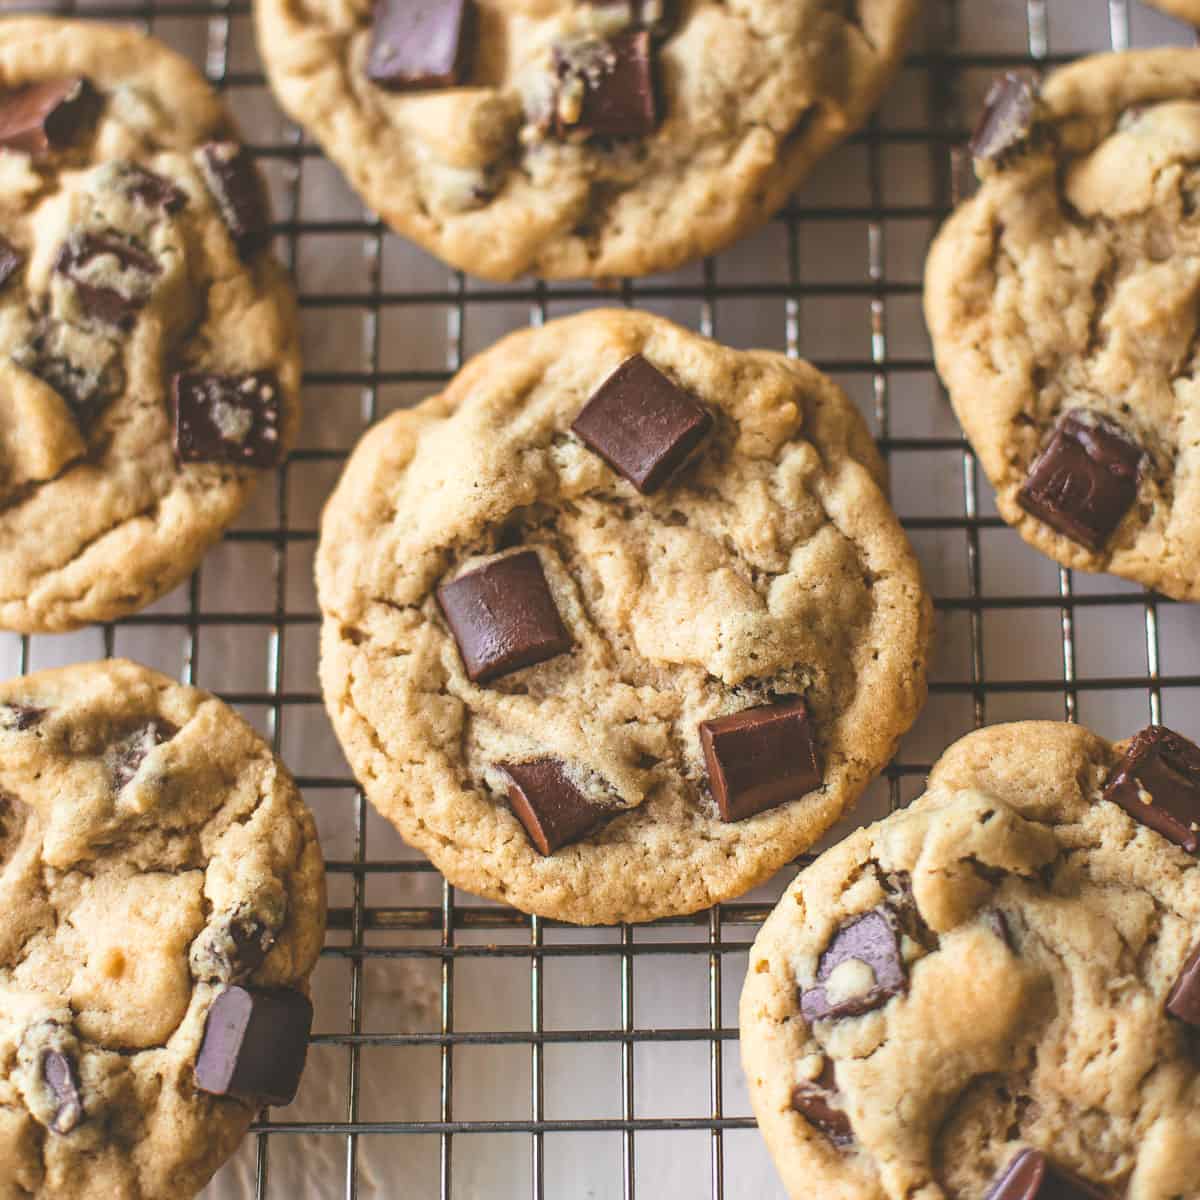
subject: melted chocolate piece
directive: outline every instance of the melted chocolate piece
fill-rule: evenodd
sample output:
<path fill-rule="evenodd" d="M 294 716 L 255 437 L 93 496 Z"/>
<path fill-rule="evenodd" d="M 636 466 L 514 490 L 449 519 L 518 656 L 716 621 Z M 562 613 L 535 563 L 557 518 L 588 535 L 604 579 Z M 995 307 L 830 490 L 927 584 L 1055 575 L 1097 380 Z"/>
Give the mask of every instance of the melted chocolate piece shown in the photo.
<path fill-rule="evenodd" d="M 558 612 L 537 554 L 530 549 L 493 561 L 438 588 L 437 599 L 458 646 L 469 678 L 475 683 L 485 683 L 500 676 L 544 661 L 569 650 L 573 644 Z"/>
<path fill-rule="evenodd" d="M 558 81 L 553 121 L 555 135 L 564 137 L 574 134 L 614 139 L 644 137 L 654 132 L 658 119 L 651 37 L 647 31 L 621 33 L 610 39 L 594 39 L 554 47 L 555 69 Z"/>
<path fill-rule="evenodd" d="M 158 209 L 169 215 L 174 215 L 186 207 L 188 200 L 187 193 L 165 177 L 138 165 L 130 164 L 122 173 L 122 184 L 128 195 L 147 208 Z"/>
<path fill-rule="evenodd" d="M 977 127 L 968 146 L 975 157 L 990 160 L 1001 159 L 1028 139 L 1034 127 L 1038 89 L 1036 79 L 1027 73 L 1009 72 L 995 79 L 988 91 Z"/>
<path fill-rule="evenodd" d="M 124 368 L 114 345 L 110 346 L 110 353 L 103 363 L 77 363 L 69 356 L 70 339 L 63 336 L 71 327 L 46 319 L 26 343 L 13 352 L 13 361 L 20 367 L 39 378 L 58 393 L 69 406 L 81 426 L 87 427 L 104 406 L 125 388 Z"/>
<path fill-rule="evenodd" d="M 288 1105 L 296 1095 L 305 1064 L 313 1014 L 312 1006 L 306 995 L 291 989 L 250 989 L 232 986 L 219 994 L 209 1010 L 203 1040 L 195 1068 L 196 1087 L 213 1095 L 229 1095 L 260 1103 L 276 1105 Z"/>
<path fill-rule="evenodd" d="M 2 236 L 0 236 L 0 289 L 2 289 L 20 268 L 24 260 L 24 255 L 19 249 Z"/>
<path fill-rule="evenodd" d="M 5 727 L 22 732 L 27 731 L 42 721 L 48 709 L 24 704 L 7 704 L 3 708 Z"/>
<path fill-rule="evenodd" d="M 151 255 L 112 232 L 102 234 L 80 233 L 71 235 L 61 248 L 55 262 L 55 270 L 73 285 L 81 307 L 89 318 L 125 331 L 132 329 L 140 311 L 149 299 L 153 279 L 162 272 L 159 264 Z M 111 260 L 98 269 L 105 282 L 101 282 L 92 268 L 97 260 Z"/>
<path fill-rule="evenodd" d="M 700 724 L 700 737 L 712 792 L 725 822 L 739 821 L 807 794 L 820 786 L 823 779 L 814 748 L 811 723 L 804 699 L 796 698 L 781 703 L 750 709 Z"/>
<path fill-rule="evenodd" d="M 1200 1028 L 1200 944 L 1198 944 L 1185 962 L 1166 1000 L 1165 1008 L 1168 1013 L 1192 1026 Z"/>
<path fill-rule="evenodd" d="M 178 462 L 221 462 L 267 469 L 278 465 L 284 455 L 281 434 L 282 393 L 275 375 L 269 372 L 256 372 L 244 375 L 229 375 L 195 372 L 176 375 L 173 381 L 172 398 L 176 458 Z"/>
<path fill-rule="evenodd" d="M 525 828 L 531 841 L 541 854 L 550 855 L 566 844 L 577 842 L 618 811 L 591 801 L 576 786 L 567 774 L 563 763 L 551 757 L 524 762 L 499 764 L 511 781 L 508 796 L 510 807 Z"/>
<path fill-rule="evenodd" d="M 466 55 L 472 18 L 471 0 L 376 0 L 366 71 L 369 81 L 389 91 L 402 91 L 454 87 L 466 81 Z"/>
<path fill-rule="evenodd" d="M 1034 463 L 1017 499 L 1022 508 L 1060 533 L 1094 551 L 1101 550 L 1136 499 L 1141 449 L 1124 430 L 1103 416 L 1078 409 L 1064 414 L 1051 440 Z"/>
<path fill-rule="evenodd" d="M 1117 804 L 1137 820 L 1193 854 L 1200 850 L 1200 747 L 1163 726 L 1150 726 L 1132 739 L 1122 761 L 1111 776 L 1103 796 Z"/>
<path fill-rule="evenodd" d="M 893 914 L 881 907 L 847 921 L 840 926 L 819 959 L 816 984 L 801 993 L 801 1012 L 808 1023 L 827 1018 L 837 1019 L 860 1015 L 879 1007 L 907 990 L 907 973 L 900 949 L 900 941 Z M 861 962 L 871 969 L 874 981 L 866 991 L 834 1001 L 830 999 L 824 986 L 835 969 L 851 959 Z"/>
<path fill-rule="evenodd" d="M 74 1064 L 68 1056 L 55 1050 L 47 1050 L 42 1054 L 41 1067 L 43 1079 L 57 1100 L 57 1109 L 49 1127 L 54 1132 L 60 1135 L 68 1135 L 83 1121 L 84 1113 L 80 1085 Z"/>
<path fill-rule="evenodd" d="M 256 907 L 248 901 L 241 901 L 221 919 L 214 920 L 194 943 L 190 956 L 192 972 L 195 978 L 226 983 L 239 982 L 250 975 L 262 965 L 274 944 L 286 910 L 277 906 Z"/>
<path fill-rule="evenodd" d="M 85 77 L 72 77 L 31 84 L 0 94 L 0 148 L 39 156 L 67 145 L 85 128 L 92 124 L 102 107 L 102 99 Z"/>
<path fill-rule="evenodd" d="M 235 142 L 207 143 L 195 153 L 205 182 L 213 197 L 241 257 L 246 260 L 266 247 L 270 240 L 270 209 L 265 190 L 250 152 Z"/>
<path fill-rule="evenodd" d="M 849 1119 L 837 1102 L 840 1098 L 836 1083 L 835 1069 L 832 1060 L 825 1059 L 821 1073 L 815 1081 L 797 1084 L 792 1093 L 792 1108 L 801 1114 L 836 1146 L 844 1147 L 854 1143 L 853 1130 Z"/>
<path fill-rule="evenodd" d="M 161 719 L 148 721 L 142 728 L 135 730 L 114 746 L 111 761 L 111 771 L 114 789 L 119 792 L 135 777 L 143 761 L 154 748 L 175 736 L 178 731 L 177 727 Z"/>
<path fill-rule="evenodd" d="M 1108 1192 L 1051 1163 L 1041 1151 L 1027 1149 L 1020 1152 L 996 1178 L 986 1195 L 984 1200 L 1108 1200 Z"/>
<path fill-rule="evenodd" d="M 679 468 L 712 427 L 712 414 L 638 353 L 621 364 L 596 391 L 571 426 L 584 443 L 644 494 L 653 493 Z"/>

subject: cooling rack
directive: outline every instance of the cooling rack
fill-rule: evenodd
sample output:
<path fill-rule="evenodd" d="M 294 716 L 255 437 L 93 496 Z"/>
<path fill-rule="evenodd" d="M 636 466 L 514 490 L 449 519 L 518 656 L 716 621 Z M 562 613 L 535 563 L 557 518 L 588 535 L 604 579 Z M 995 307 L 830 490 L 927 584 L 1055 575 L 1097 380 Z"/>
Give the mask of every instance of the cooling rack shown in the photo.
<path fill-rule="evenodd" d="M 358 203 L 320 152 L 273 104 L 256 55 L 247 0 L 82 0 L 29 4 L 4 0 L 2 8 L 134 22 L 190 56 L 225 95 L 272 184 L 278 249 L 296 275 L 306 339 L 305 428 L 300 448 L 187 585 L 139 616 L 65 637 L 0 636 L 0 668 L 7 674 L 120 653 L 222 694 L 270 739 L 293 769 L 316 815 L 330 867 L 330 937 L 315 977 L 316 1033 L 306 1080 L 296 1104 L 267 1116 L 205 1193 L 206 1200 L 276 1197 L 532 1200 L 782 1200 L 783 1194 L 755 1130 L 737 1060 L 736 1004 L 750 941 L 794 871 L 736 903 L 650 926 L 586 931 L 523 915 L 453 890 L 375 815 L 355 786 L 322 712 L 315 674 L 318 620 L 310 573 L 319 509 L 357 435 L 374 420 L 437 389 L 467 357 L 507 331 L 597 303 L 651 308 L 733 345 L 774 347 L 812 359 L 842 384 L 867 414 L 891 467 L 893 496 L 937 598 L 938 632 L 929 704 L 899 754 L 839 833 L 909 801 L 946 743 L 982 723 L 1033 716 L 1078 719 L 1115 738 L 1158 719 L 1200 736 L 1200 613 L 1114 579 L 1072 573 L 1035 554 L 1004 526 L 937 383 L 920 314 L 921 266 L 930 235 L 968 181 L 961 147 L 982 92 L 996 70 L 1055 64 L 1087 51 L 1193 40 L 1184 26 L 1131 0 L 928 0 L 924 30 L 879 118 L 819 168 L 784 215 L 731 251 L 683 271 L 597 290 L 589 285 L 486 285 L 449 271 L 387 231 Z"/>

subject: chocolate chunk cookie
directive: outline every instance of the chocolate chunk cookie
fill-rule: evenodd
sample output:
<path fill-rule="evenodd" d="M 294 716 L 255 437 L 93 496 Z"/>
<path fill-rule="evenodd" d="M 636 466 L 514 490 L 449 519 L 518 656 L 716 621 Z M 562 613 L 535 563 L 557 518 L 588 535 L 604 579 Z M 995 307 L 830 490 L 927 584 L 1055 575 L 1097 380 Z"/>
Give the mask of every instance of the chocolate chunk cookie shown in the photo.
<path fill-rule="evenodd" d="M 354 450 L 324 515 L 316 571 L 323 618 L 321 672 L 326 704 L 351 765 L 373 803 L 456 885 L 536 913 L 580 923 L 606 923 L 688 912 L 740 894 L 813 843 L 847 809 L 886 761 L 923 702 L 930 608 L 911 549 L 881 490 L 883 467 L 858 413 L 839 390 L 810 366 L 773 353 L 730 351 L 647 313 L 593 311 L 511 336 L 468 364 L 442 394 L 380 422 Z"/>
<path fill-rule="evenodd" d="M 928 260 L 925 298 L 937 363 L 960 421 L 996 491 L 1000 513 L 1028 542 L 1068 566 L 1120 575 L 1179 599 L 1200 600 L 1200 393 L 1196 380 L 1200 316 L 1200 50 L 1164 49 L 1092 57 L 1058 71 L 1039 90 L 1030 77 L 1010 76 L 993 89 L 973 145 L 982 186 L 943 226 Z"/>
<path fill-rule="evenodd" d="M 801 873 L 762 928 L 751 951 L 741 1006 L 742 1053 L 754 1111 L 790 1196 L 842 1200 L 1156 1200 L 1200 1195 L 1200 882 L 1194 834 L 1200 820 L 1200 749 L 1178 734 L 1155 726 L 1116 747 L 1076 725 L 1029 722 L 988 728 L 961 739 L 944 754 L 930 776 L 927 792 L 910 807 L 848 837 Z"/>
<path fill-rule="evenodd" d="M 281 461 L 297 426 L 300 373 L 297 316 L 289 282 L 267 250 L 270 221 L 262 182 L 223 108 L 196 70 L 167 48 L 128 29 L 29 17 L 0 23 L 0 625 L 23 631 L 57 631 L 129 614 L 181 583 L 238 513 L 261 474 Z"/>
<path fill-rule="evenodd" d="M 314 824 L 290 776 L 257 734 L 218 699 L 119 659 L 44 672 L 0 684 L 0 997 L 0 1193 L 43 1200 L 185 1200 L 196 1193 L 234 1149 L 262 1104 L 290 1102 L 300 1080 L 312 1016 L 306 985 L 324 938 L 325 906 L 323 866 Z"/>
<path fill-rule="evenodd" d="M 822 0 L 551 0 L 533 5 L 516 0 L 256 0 L 259 48 L 279 101 L 323 146 L 371 208 L 401 232 L 455 267 L 501 281 L 529 272 L 549 278 L 639 275 L 668 269 L 723 247 L 777 212 L 816 160 L 864 122 L 897 68 L 918 7 L 916 0 L 876 0 L 848 5 Z"/>

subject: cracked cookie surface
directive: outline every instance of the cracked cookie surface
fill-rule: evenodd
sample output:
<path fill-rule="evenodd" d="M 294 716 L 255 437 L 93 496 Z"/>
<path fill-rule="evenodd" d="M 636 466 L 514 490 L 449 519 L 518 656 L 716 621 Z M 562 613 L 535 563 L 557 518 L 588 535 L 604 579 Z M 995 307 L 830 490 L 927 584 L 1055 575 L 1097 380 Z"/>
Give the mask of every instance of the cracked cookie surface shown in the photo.
<path fill-rule="evenodd" d="M 1105 1194 L 1136 1200 L 1166 1200 L 1200 1193 L 1200 1032 L 1164 1011 L 1174 983 L 1195 945 L 1200 915 L 1200 876 L 1195 858 L 1102 796 L 1124 750 L 1075 725 L 1028 722 L 984 729 L 953 744 L 932 771 L 926 793 L 908 808 L 850 836 L 801 873 L 762 928 L 752 949 L 741 1004 L 742 1053 L 756 1117 L 790 1195 L 846 1200 L 978 1200 L 1023 1147 L 1034 1147 Z M 859 960 L 832 966 L 826 955 L 851 921 L 867 913 L 886 930 L 868 955 L 892 968 L 890 976 Z M 851 967 L 884 984 L 870 994 Z"/>
<path fill-rule="evenodd" d="M 258 42 L 273 87 L 285 109 L 312 132 L 366 202 L 397 230 L 456 267 L 495 280 L 531 273 L 550 278 L 638 275 L 665 270 L 720 248 L 777 212 L 815 161 L 864 122 L 897 67 L 918 8 L 916 0 L 726 0 L 622 0 L 586 5 L 566 0 L 478 0 L 474 7 L 475 35 L 467 34 L 458 87 L 424 85 L 398 92 L 371 80 L 373 0 L 256 0 Z M 640 12 L 653 37 L 649 69 L 656 77 L 657 125 L 630 136 L 585 136 L 588 73 L 632 28 L 620 12 Z M 398 10 L 436 10 L 439 0 L 407 0 Z M 625 118 L 638 115 L 631 101 L 617 100 Z M 636 91 L 628 70 L 618 77 Z"/>
<path fill-rule="evenodd" d="M 210 1006 L 231 985 L 305 990 L 323 940 L 325 909 L 323 865 L 313 821 L 288 773 L 257 734 L 218 699 L 131 663 L 117 660 L 43 672 L 0 685 L 0 901 L 6 916 L 0 940 L 0 1197 L 180 1200 L 197 1192 L 237 1145 L 257 1111 L 255 1103 L 199 1092 L 193 1076 Z"/>
<path fill-rule="evenodd" d="M 279 460 L 296 432 L 300 377 L 297 316 L 288 278 L 264 248 L 266 209 L 249 156 L 231 157 L 236 135 L 230 119 L 196 69 L 166 47 L 125 28 L 31 18 L 0 22 L 0 497 L 0 625 L 24 631 L 58 631 L 129 614 L 181 583 L 242 507 L 264 467 Z M 22 132 L 13 129 L 29 88 L 77 80 L 89 104 L 68 101 Z M 185 389 L 181 403 L 186 445 L 177 450 L 177 383 L 199 378 L 208 381 L 206 393 Z M 188 434 L 200 421 L 209 434 L 198 452 Z M 231 384 L 232 396 L 213 391 L 215 378 Z"/>
<path fill-rule="evenodd" d="M 367 433 L 351 457 L 324 514 L 316 573 L 323 619 L 321 675 L 326 704 L 350 764 L 375 806 L 456 885 L 532 912 L 580 923 L 604 923 L 688 912 L 743 893 L 811 844 L 846 811 L 889 757 L 923 701 L 931 610 L 912 551 L 881 489 L 883 466 L 859 414 L 840 390 L 810 366 L 775 353 L 731 351 L 647 313 L 594 311 L 513 335 L 465 366 L 442 395 L 389 417 Z M 645 495 L 571 431 L 585 405 L 637 354 L 707 411 L 707 437 L 668 481 Z M 485 608 L 494 616 L 535 580 L 541 656 L 468 672 L 459 646 L 476 633 L 471 598 L 490 579 Z M 812 754 L 769 781 L 748 777 L 734 760 L 743 745 L 796 749 L 808 737 L 815 744 L 819 783 L 812 785 Z M 709 787 L 700 723 L 710 723 L 713 757 L 728 767 L 721 794 L 743 819 L 723 820 Z M 521 812 L 550 792 L 557 803 L 531 841 L 508 805 L 515 762 Z M 752 722 L 732 729 L 720 720 L 748 712 Z"/>
<path fill-rule="evenodd" d="M 1163 49 L 1089 58 L 1052 74 L 1043 87 L 1029 137 L 982 166 L 982 187 L 950 218 L 936 239 L 927 264 L 925 302 L 937 363 L 955 410 L 996 492 L 1001 515 L 1031 544 L 1065 565 L 1124 576 L 1179 599 L 1200 600 L 1200 394 L 1198 338 L 1200 327 L 1200 50 Z M 1060 455 L 1047 474 L 1048 490 L 1032 500 L 1023 490 L 1036 461 L 1043 466 L 1057 426 L 1080 416 L 1132 443 L 1137 464 L 1125 495 L 1110 495 L 1111 477 L 1076 453 L 1073 467 Z M 1031 511 L 1046 501 L 1092 520 L 1107 515 L 1091 530 Z M 1106 453 L 1092 445 L 1091 462 L 1100 464 Z"/>

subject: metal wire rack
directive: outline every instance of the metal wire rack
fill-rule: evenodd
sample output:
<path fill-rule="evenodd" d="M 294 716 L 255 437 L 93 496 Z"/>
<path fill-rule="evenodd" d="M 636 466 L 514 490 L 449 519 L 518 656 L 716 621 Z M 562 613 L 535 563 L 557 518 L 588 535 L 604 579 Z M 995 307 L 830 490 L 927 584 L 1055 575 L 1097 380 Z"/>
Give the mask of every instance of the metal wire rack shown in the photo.
<path fill-rule="evenodd" d="M 1059 63 L 1081 52 L 1193 38 L 1182 26 L 1130 0 L 927 0 L 926 29 L 881 117 L 819 169 L 786 213 L 750 241 L 696 267 L 600 292 L 588 285 L 484 285 L 443 268 L 390 233 L 350 195 L 316 147 L 273 106 L 254 48 L 247 0 L 3 0 L 3 8 L 134 22 L 192 56 L 226 97 L 270 178 L 278 213 L 277 246 L 296 274 L 307 338 L 306 441 L 186 587 L 143 614 L 65 638 L 0 636 L 0 666 L 9 673 L 121 652 L 220 693 L 260 727 L 293 768 L 317 817 L 330 864 L 330 937 L 317 974 L 317 1030 L 308 1078 L 297 1105 L 263 1120 L 205 1197 L 407 1197 L 452 1200 L 783 1197 L 754 1129 L 737 1063 L 736 1001 L 749 942 L 792 873 L 737 903 L 648 927 L 579 931 L 458 894 L 374 815 L 352 780 L 325 721 L 315 680 L 317 616 L 310 578 L 318 509 L 357 434 L 385 412 L 437 388 L 471 354 L 508 329 L 601 302 L 651 307 L 734 345 L 771 345 L 810 358 L 841 382 L 869 416 L 892 471 L 894 499 L 937 596 L 939 632 L 929 707 L 853 822 L 870 819 L 911 799 L 936 755 L 953 738 L 984 722 L 1030 716 L 1080 718 L 1111 737 L 1162 719 L 1197 735 L 1185 706 L 1200 683 L 1200 614 L 1110 578 L 1075 575 L 1028 551 L 997 517 L 989 490 L 940 393 L 919 314 L 921 265 L 929 236 L 957 197 L 964 166 L 958 151 L 985 82 L 1000 68 Z"/>

